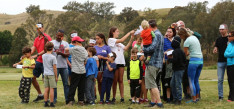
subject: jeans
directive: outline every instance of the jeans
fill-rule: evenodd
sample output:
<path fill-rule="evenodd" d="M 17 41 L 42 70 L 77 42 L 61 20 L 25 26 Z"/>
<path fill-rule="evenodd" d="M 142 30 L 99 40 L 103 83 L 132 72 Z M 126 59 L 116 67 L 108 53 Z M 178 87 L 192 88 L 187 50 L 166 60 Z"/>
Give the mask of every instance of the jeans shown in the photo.
<path fill-rule="evenodd" d="M 88 102 L 93 101 L 94 103 L 95 99 L 94 84 L 95 84 L 94 80 L 94 76 L 96 75 L 92 74 L 94 75 L 88 75 L 90 76 L 86 77 L 86 82 L 85 87 L 86 85 L 85 89 L 86 89 L 85 95 Z"/>
<path fill-rule="evenodd" d="M 225 70 L 227 66 L 227 63 L 225 62 L 218 62 L 217 65 L 218 68 L 217 69 L 218 83 L 218 93 L 219 97 L 222 97 L 223 99 L 223 82 L 224 78 Z"/>
<path fill-rule="evenodd" d="M 188 74 L 189 84 L 191 91 L 191 95 L 193 96 L 197 96 L 195 95 L 199 94 L 200 90 L 199 79 L 200 75 L 203 65 L 204 64 L 193 64 L 189 63 L 188 70 Z"/>
<path fill-rule="evenodd" d="M 64 92 L 65 100 L 69 99 L 68 98 L 69 89 L 68 80 L 68 69 L 66 68 L 57 68 L 57 76 L 58 78 L 60 73 L 62 79 L 64 90 Z M 56 103 L 57 99 L 57 88 L 54 88 L 54 100 Z"/>
<path fill-rule="evenodd" d="M 102 83 L 101 87 L 103 87 L 101 89 L 100 102 L 103 102 L 104 98 L 104 94 L 106 93 L 106 101 L 109 101 L 110 97 L 111 85 L 112 87 L 113 79 L 112 78 L 104 77 L 103 76 Z"/>
<path fill-rule="evenodd" d="M 179 71 L 174 71 L 172 77 L 171 81 L 170 82 L 172 93 L 174 99 L 177 100 L 181 101 L 182 99 L 182 89 L 181 85 L 184 72 L 184 70 L 177 70 Z"/>

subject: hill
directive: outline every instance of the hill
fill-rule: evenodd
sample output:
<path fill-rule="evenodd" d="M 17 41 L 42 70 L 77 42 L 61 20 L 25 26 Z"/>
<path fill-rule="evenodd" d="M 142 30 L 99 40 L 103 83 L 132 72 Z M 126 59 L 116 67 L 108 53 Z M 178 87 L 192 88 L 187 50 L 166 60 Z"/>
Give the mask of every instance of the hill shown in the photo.
<path fill-rule="evenodd" d="M 0 15 L 0 31 L 7 30 L 11 31 L 12 33 L 13 34 L 17 27 L 18 27 L 23 23 L 24 23 L 29 16 L 28 14 L 24 12 L 24 13 L 19 14 L 15 15 L 1 14 Z M 45 10 L 48 14 L 53 14 L 55 18 L 56 17 L 60 14 L 65 12 L 62 11 L 59 11 Z"/>

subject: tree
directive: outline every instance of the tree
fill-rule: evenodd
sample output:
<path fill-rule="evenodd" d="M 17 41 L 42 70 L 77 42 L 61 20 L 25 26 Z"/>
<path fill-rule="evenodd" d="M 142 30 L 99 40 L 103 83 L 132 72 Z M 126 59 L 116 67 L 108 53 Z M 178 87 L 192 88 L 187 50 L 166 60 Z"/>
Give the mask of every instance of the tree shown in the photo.
<path fill-rule="evenodd" d="M 50 26 L 53 19 L 53 15 L 51 14 L 47 14 L 46 11 L 44 11 L 40 10 L 40 6 L 38 5 L 30 5 L 30 6 L 26 8 L 26 12 L 30 15 L 26 21 L 26 23 L 21 25 L 21 27 L 22 27 L 26 30 L 27 34 L 32 41 L 37 35 L 36 27 L 35 25 L 40 22 L 43 23 L 44 28 L 43 26 L 45 32 L 49 32 L 47 31 L 49 30 L 51 26 Z"/>
<path fill-rule="evenodd" d="M 23 54 L 22 53 L 22 48 L 27 45 L 28 45 L 28 40 L 26 38 L 27 33 L 26 32 L 23 28 L 19 27 L 20 28 L 17 28 L 14 34 L 12 44 L 11 44 L 12 46 L 10 50 L 9 57 L 9 66 L 11 67 L 14 63 L 18 62 L 20 58 Z"/>
<path fill-rule="evenodd" d="M 2 59 L 2 55 L 7 54 L 8 54 L 11 48 L 11 44 L 13 37 L 10 31 L 6 30 L 2 32 L 0 32 L 0 49 L 1 47 L 0 52 L 0 61 Z"/>
<path fill-rule="evenodd" d="M 138 12 L 135 10 L 131 8 L 133 7 L 125 7 L 120 14 L 120 15 L 117 16 L 118 21 L 125 23 L 128 23 L 135 19 L 135 18 L 139 16 Z"/>

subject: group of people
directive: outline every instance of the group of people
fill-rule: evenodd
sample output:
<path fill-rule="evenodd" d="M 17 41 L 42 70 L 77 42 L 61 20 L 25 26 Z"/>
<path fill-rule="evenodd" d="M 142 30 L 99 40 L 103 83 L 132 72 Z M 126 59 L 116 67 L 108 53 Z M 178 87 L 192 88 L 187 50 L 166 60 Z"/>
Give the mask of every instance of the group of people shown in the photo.
<path fill-rule="evenodd" d="M 64 31 L 60 29 L 56 34 L 56 39 L 52 40 L 50 36 L 44 33 L 43 24 L 38 22 L 37 27 L 37 31 L 39 35 L 36 38 L 32 47 L 23 47 L 22 53 L 25 55 L 21 57 L 21 61 L 13 65 L 15 67 L 22 63 L 22 76 L 19 89 L 19 95 L 22 100 L 21 103 L 29 103 L 31 82 L 39 94 L 34 101 L 44 100 L 44 107 L 54 107 L 57 100 L 57 82 L 60 74 L 63 84 L 65 101 L 67 105 L 73 105 L 75 101 L 74 97 L 77 89 L 78 91 L 78 104 L 81 105 L 87 104 L 94 105 L 97 97 L 97 92 L 100 96 L 99 104 L 114 104 L 116 100 L 117 83 L 119 84 L 120 98 L 120 102 L 124 102 L 124 69 L 127 65 L 127 78 L 130 88 L 131 100 L 131 104 L 140 104 L 143 102 L 149 102 L 148 107 L 163 107 L 161 99 L 173 104 L 180 105 L 182 100 L 182 89 L 181 85 L 183 84 L 184 99 L 193 99 L 185 103 L 197 103 L 200 98 L 200 91 L 199 78 L 203 65 L 203 57 L 200 42 L 201 35 L 185 27 L 185 23 L 181 21 L 173 23 L 169 26 L 165 35 L 163 36 L 157 27 L 156 20 L 143 20 L 138 29 L 130 31 L 123 37 L 119 38 L 119 29 L 115 27 L 110 28 L 108 39 L 104 34 L 100 33 L 96 34 L 95 38 L 89 40 L 89 44 L 84 47 L 82 42 L 86 41 L 79 37 L 77 31 L 72 31 L 70 35 L 71 43 L 64 41 Z M 222 88 L 222 84 L 224 72 L 223 68 L 227 65 L 228 71 L 228 77 L 232 75 L 234 63 L 234 55 L 233 51 L 234 47 L 233 30 L 228 37 L 229 44 L 226 50 L 227 40 L 222 37 L 217 40 L 215 46 L 214 53 L 219 52 L 218 75 L 221 75 L 219 82 L 219 98 L 223 99 Z M 234 101 L 234 82 L 230 77 L 228 79 L 230 90 L 229 100 Z M 43 96 L 36 78 L 40 77 L 42 73 L 45 91 Z M 125 62 L 124 52 L 129 50 L 131 48 L 130 56 L 130 62 Z M 221 35 L 226 37 L 227 33 L 222 34 L 222 29 L 227 29 L 227 25 L 223 24 L 219 27 Z M 151 101 L 148 101 L 147 94 L 148 90 L 150 91 Z M 126 46 L 122 43 L 127 40 L 130 35 L 131 37 Z M 113 98 L 110 99 L 111 88 L 112 90 Z M 31 55 L 36 51 L 37 55 Z M 163 96 L 159 95 L 162 91 Z M 106 99 L 103 98 L 106 93 Z M 163 90 L 161 91 L 161 85 Z"/>

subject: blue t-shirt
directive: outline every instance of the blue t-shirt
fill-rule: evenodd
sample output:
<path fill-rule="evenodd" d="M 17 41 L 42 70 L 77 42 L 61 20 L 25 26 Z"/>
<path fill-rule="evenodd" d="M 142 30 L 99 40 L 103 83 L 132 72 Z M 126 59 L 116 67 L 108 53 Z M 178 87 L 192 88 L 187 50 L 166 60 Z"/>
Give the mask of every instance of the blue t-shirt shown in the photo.
<path fill-rule="evenodd" d="M 71 56 L 70 54 L 68 58 L 69 62 L 71 62 Z M 71 48 L 75 46 L 71 44 L 70 45 L 69 43 L 69 48 Z"/>
<path fill-rule="evenodd" d="M 171 45 L 172 42 L 167 38 L 164 38 L 164 52 L 168 50 L 169 49 L 173 49 Z M 165 59 L 167 59 L 167 55 L 165 55 Z"/>
<path fill-rule="evenodd" d="M 112 78 L 113 80 L 114 76 L 114 75 L 116 67 L 116 63 L 109 63 L 110 67 L 114 69 L 114 70 L 110 72 L 107 66 L 106 64 L 104 71 L 103 76 L 104 77 Z"/>

